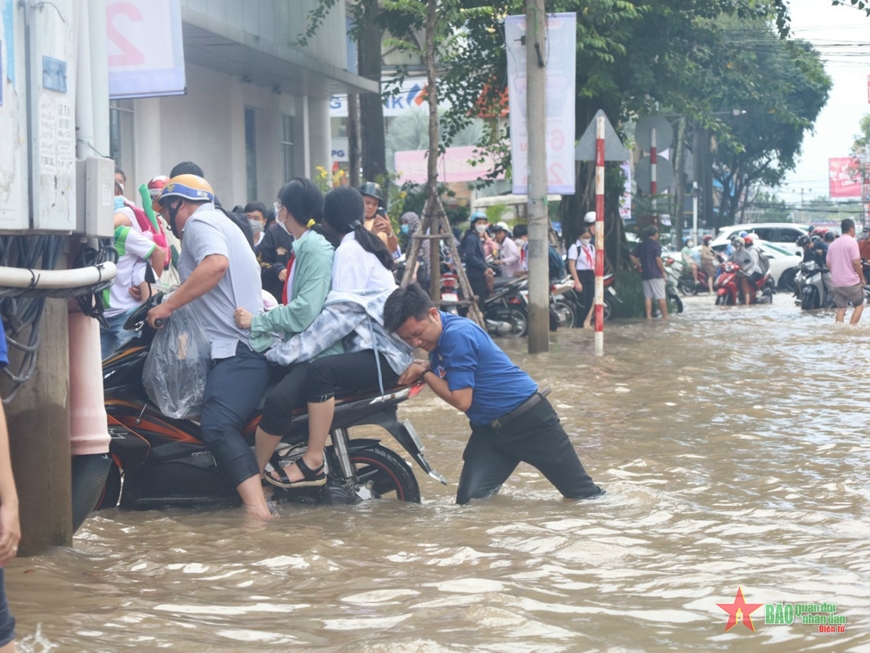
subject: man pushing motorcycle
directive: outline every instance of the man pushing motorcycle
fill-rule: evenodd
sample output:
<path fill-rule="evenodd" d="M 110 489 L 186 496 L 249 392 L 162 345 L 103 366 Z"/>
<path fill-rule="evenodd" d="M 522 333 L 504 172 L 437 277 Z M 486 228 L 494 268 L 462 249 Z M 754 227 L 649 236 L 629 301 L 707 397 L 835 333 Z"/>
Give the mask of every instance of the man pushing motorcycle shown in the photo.
<path fill-rule="evenodd" d="M 238 492 L 247 510 L 258 517 L 268 518 L 270 513 L 261 488 L 260 473 L 254 454 L 241 435 L 244 424 L 256 408 L 266 389 L 270 375 L 268 360 L 249 346 L 249 330 L 238 328 L 232 318 L 238 306 L 255 316 L 263 311 L 260 266 L 242 231 L 214 205 L 214 192 L 206 180 L 196 175 L 184 174 L 171 178 L 153 204 L 153 210 L 160 213 L 183 244 L 177 267 L 182 283 L 167 299 L 149 311 L 147 322 L 157 329 L 179 308 L 190 303 L 200 318 L 210 345 L 212 364 L 208 372 L 201 412 L 201 436 L 220 466 Z"/>
<path fill-rule="evenodd" d="M 456 499 L 457 504 L 467 504 L 470 499 L 485 498 L 495 494 L 520 462 L 527 462 L 537 468 L 567 498 L 589 498 L 603 493 L 585 471 L 554 409 L 546 399 L 549 390 L 540 391 L 534 381 L 511 361 L 482 328 L 472 321 L 438 310 L 420 285 L 413 284 L 392 292 L 384 307 L 384 326 L 411 346 L 429 351 L 430 361 L 417 361 L 405 373 L 405 381 L 413 382 L 420 378 L 445 402 L 467 414 L 471 425 L 472 433 L 463 455 L 464 463 Z"/>

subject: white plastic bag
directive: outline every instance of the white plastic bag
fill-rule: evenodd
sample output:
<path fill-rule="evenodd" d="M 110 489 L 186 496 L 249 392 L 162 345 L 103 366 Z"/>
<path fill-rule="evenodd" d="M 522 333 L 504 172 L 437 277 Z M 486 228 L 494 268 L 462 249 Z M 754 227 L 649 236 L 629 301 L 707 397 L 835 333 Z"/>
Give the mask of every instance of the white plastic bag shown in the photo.
<path fill-rule="evenodd" d="M 143 384 L 151 401 L 158 406 L 162 414 L 175 419 L 193 419 L 199 417 L 210 361 L 210 346 L 201 323 L 193 308 L 188 304 L 174 311 L 165 326 L 156 333 L 144 366 Z"/>

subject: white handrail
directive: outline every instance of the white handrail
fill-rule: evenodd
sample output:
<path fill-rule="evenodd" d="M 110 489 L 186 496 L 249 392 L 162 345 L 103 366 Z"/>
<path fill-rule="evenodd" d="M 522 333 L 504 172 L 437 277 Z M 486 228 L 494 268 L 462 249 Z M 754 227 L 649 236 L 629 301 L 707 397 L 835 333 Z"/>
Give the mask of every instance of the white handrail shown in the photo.
<path fill-rule="evenodd" d="M 98 265 L 64 270 L 45 270 L 22 268 L 4 267 L 0 266 L 0 287 L 6 287 L 26 289 L 61 290 L 89 286 L 115 278 L 117 273 L 116 265 L 111 262 L 105 262 Z"/>

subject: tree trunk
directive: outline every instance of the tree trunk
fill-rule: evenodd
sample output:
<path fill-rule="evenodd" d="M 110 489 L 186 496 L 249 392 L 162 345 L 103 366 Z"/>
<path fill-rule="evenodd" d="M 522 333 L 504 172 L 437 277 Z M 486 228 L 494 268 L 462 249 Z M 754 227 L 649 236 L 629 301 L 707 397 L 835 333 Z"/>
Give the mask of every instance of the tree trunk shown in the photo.
<path fill-rule="evenodd" d="M 439 134 L 437 84 L 435 65 L 435 26 L 437 14 L 437 0 L 428 0 L 426 26 L 425 49 L 425 61 L 427 73 L 427 96 L 429 111 L 428 131 L 429 141 L 427 160 L 427 200 L 424 208 L 430 215 L 440 210 L 438 187 L 437 167 L 439 152 Z M 436 303 L 440 301 L 440 248 L 437 239 L 423 245 L 430 247 L 431 280 L 430 295 Z M 433 223 L 440 234 L 440 220 Z M 432 235 L 437 232 L 433 228 Z"/>
<path fill-rule="evenodd" d="M 362 156 L 359 125 L 360 123 L 360 99 L 358 94 L 348 94 L 348 101 L 347 135 L 348 141 L 349 173 L 349 183 L 352 187 L 356 188 L 361 185 L 361 178 L 360 174 L 362 166 Z"/>
<path fill-rule="evenodd" d="M 385 133 L 382 98 L 379 94 L 364 94 L 360 96 L 360 119 L 359 126 L 362 139 L 362 167 L 363 175 L 366 180 L 374 180 L 386 176 Z M 363 12 L 358 47 L 359 74 L 380 84 L 382 64 L 381 45 L 383 32 L 378 23 L 379 9 L 378 0 L 362 0 Z"/>
<path fill-rule="evenodd" d="M 674 227 L 675 241 L 674 246 L 676 251 L 682 248 L 683 233 L 685 189 L 686 184 L 684 176 L 685 160 L 686 121 L 685 117 L 679 117 L 678 122 L 676 148 L 676 154 L 674 164 L 675 191 L 674 195 L 675 199 L 673 227 Z"/>

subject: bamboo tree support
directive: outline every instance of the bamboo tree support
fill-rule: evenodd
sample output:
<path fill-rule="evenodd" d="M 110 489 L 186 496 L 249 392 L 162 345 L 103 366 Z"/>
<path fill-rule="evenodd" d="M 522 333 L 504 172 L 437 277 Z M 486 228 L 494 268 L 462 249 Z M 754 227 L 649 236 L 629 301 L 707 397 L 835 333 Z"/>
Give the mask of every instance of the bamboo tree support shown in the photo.
<path fill-rule="evenodd" d="M 402 281 L 402 287 L 412 283 L 420 248 L 431 245 L 432 249 L 430 257 L 430 272 L 432 283 L 430 295 L 435 303 L 440 306 L 468 306 L 468 317 L 484 327 L 483 316 L 477 304 L 477 298 L 474 294 L 460 259 L 459 253 L 442 204 L 437 195 L 430 194 L 424 209 L 423 219 L 418 230 L 412 237 L 412 245 L 407 258 L 406 267 Z M 446 241 L 455 268 L 463 298 L 458 302 L 444 302 L 440 296 L 440 287 L 441 249 L 438 243 L 441 239 Z"/>
<path fill-rule="evenodd" d="M 437 0 L 428 0 L 426 22 L 425 59 L 427 71 L 427 87 L 426 91 L 429 107 L 429 135 L 427 189 L 427 200 L 423 214 L 423 219 L 418 230 L 412 237 L 412 243 L 402 282 L 403 288 L 411 282 L 416 266 L 419 249 L 427 243 L 431 246 L 430 266 L 431 284 L 430 295 L 435 305 L 468 306 L 468 316 L 485 329 L 483 317 L 461 261 L 444 209 L 437 192 L 437 163 L 439 155 L 439 138 L 437 88 L 435 65 L 435 34 L 437 15 Z M 439 240 L 446 240 L 460 285 L 463 297 L 459 302 L 443 302 L 440 295 L 440 276 L 441 262 Z"/>

